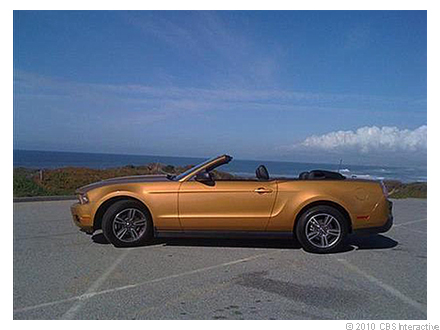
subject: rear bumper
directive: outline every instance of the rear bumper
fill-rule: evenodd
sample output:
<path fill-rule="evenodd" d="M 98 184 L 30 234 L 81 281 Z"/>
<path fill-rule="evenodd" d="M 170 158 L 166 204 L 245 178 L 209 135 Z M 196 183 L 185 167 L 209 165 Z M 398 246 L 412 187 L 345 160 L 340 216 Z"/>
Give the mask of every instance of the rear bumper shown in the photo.
<path fill-rule="evenodd" d="M 388 212 L 388 217 L 384 225 L 373 227 L 366 228 L 362 228 L 354 230 L 354 233 L 359 234 L 373 234 L 384 233 L 390 230 L 393 224 L 392 203 L 391 201 L 387 200 Z"/>

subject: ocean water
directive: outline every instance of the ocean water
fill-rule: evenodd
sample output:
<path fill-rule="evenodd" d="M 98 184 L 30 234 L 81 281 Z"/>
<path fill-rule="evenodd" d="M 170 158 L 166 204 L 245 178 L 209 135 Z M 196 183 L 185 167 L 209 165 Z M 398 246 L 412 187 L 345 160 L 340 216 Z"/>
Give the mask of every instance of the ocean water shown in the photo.
<path fill-rule="evenodd" d="M 302 172 L 316 169 L 338 171 L 345 176 L 380 180 L 387 179 L 393 179 L 405 182 L 427 182 L 427 172 L 426 167 L 395 167 L 375 166 L 349 165 L 343 164 L 339 170 L 339 164 L 286 162 L 245 160 L 234 159 L 230 164 L 221 167 L 221 170 L 244 176 L 251 176 L 255 175 L 255 169 L 261 164 L 266 165 L 271 176 L 295 178 Z M 40 169 L 45 168 L 73 167 L 106 168 L 118 167 L 128 165 L 143 165 L 155 162 L 177 166 L 194 165 L 206 160 L 202 158 L 176 157 L 141 155 L 131 155 L 61 152 L 18 150 L 14 150 L 13 155 L 13 163 L 14 167 L 23 167 Z"/>

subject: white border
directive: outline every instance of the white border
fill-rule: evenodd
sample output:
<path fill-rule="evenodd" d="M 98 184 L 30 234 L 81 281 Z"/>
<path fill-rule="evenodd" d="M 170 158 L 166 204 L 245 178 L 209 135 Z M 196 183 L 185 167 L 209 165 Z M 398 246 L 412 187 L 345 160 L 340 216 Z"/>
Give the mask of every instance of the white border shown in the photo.
<path fill-rule="evenodd" d="M 388 10 L 428 10 L 428 96 L 428 131 L 428 175 L 429 179 L 428 194 L 430 201 L 436 201 L 438 196 L 438 170 L 439 162 L 437 148 L 440 139 L 437 127 L 438 120 L 439 102 L 437 97 L 439 87 L 436 82 L 439 73 L 438 31 L 440 31 L 439 22 L 440 18 L 434 1 L 370 1 L 366 2 L 344 1 L 312 1 L 308 2 L 264 1 L 259 2 L 225 0 L 220 2 L 196 1 L 185 1 L 146 2 L 136 1 L 108 1 L 104 2 L 80 1 L 71 2 L 51 1 L 24 1 L 3 3 L 1 14 L 1 39 L 4 46 L 2 54 L 2 108 L 1 115 L 3 154 L 6 159 L 2 163 L 2 172 L 9 191 L 2 190 L 2 205 L 8 209 L 3 219 L 8 235 L 2 239 L 4 255 L 3 261 L 8 269 L 2 281 L 2 320 L 12 320 L 12 303 L 13 299 L 12 286 L 13 281 L 12 264 L 12 193 L 12 152 L 13 93 L 12 89 L 13 65 L 13 19 L 12 10 L 87 9 L 105 9 L 109 10 L 136 9 L 158 10 L 163 9 L 223 9 L 259 9 L 277 9 L 314 10 L 318 9 L 335 10 L 339 9 L 348 10 L 373 9 Z M 407 324 L 440 324 L 438 308 L 439 285 L 438 276 L 438 239 L 436 233 L 440 232 L 437 218 L 438 210 L 428 201 L 428 265 L 428 321 L 400 322 Z M 123 326 L 167 327 L 165 326 L 200 328 L 208 326 L 212 328 L 244 326 L 236 321 L 211 321 L 193 322 L 151 321 L 147 324 L 124 324 L 117 322 L 103 321 L 99 326 L 117 329 Z M 277 321 L 276 327 L 320 328 L 324 326 L 329 329 L 345 329 L 348 321 L 294 321 Z M 66 320 L 62 325 L 57 322 L 43 321 L 31 324 L 15 321 L 13 325 L 3 323 L 5 328 L 14 327 L 27 327 L 40 325 L 51 328 L 62 326 L 79 326 Z M 262 329 L 274 325 L 263 321 L 248 321 L 245 326 Z M 99 325 L 83 321 L 80 326 L 95 327 Z M 374 321 L 377 330 L 382 321 Z"/>

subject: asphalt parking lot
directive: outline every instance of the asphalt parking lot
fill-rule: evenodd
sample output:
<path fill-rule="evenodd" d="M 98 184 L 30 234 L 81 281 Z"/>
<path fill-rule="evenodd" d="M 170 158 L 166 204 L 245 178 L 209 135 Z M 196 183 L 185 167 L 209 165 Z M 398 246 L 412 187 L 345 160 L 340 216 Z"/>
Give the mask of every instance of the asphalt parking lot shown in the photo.
<path fill-rule="evenodd" d="M 365 237 L 353 236 L 349 238 L 350 247 L 338 254 L 320 255 L 307 253 L 290 240 L 222 239 L 172 239 L 160 240 L 151 245 L 135 248 L 116 248 L 106 242 L 100 233 L 92 237 L 78 231 L 72 222 L 69 209 L 72 201 L 14 203 L 13 289 L 14 295 L 13 319 L 427 319 L 427 227 L 426 200 L 407 199 L 394 201 L 395 226 L 386 234 Z"/>

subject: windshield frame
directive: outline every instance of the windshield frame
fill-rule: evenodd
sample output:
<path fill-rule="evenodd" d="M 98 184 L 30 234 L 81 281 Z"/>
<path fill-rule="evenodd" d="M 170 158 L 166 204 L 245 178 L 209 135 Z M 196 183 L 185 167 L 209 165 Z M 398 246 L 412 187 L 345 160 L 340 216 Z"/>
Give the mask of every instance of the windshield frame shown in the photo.
<path fill-rule="evenodd" d="M 180 181 L 182 182 L 190 178 L 197 173 L 205 168 L 211 167 L 219 163 L 216 167 L 226 163 L 229 163 L 232 159 L 232 157 L 227 155 L 223 155 L 215 157 L 214 157 L 207 160 L 199 164 L 192 167 L 186 171 L 178 175 L 173 178 L 174 181 Z"/>

